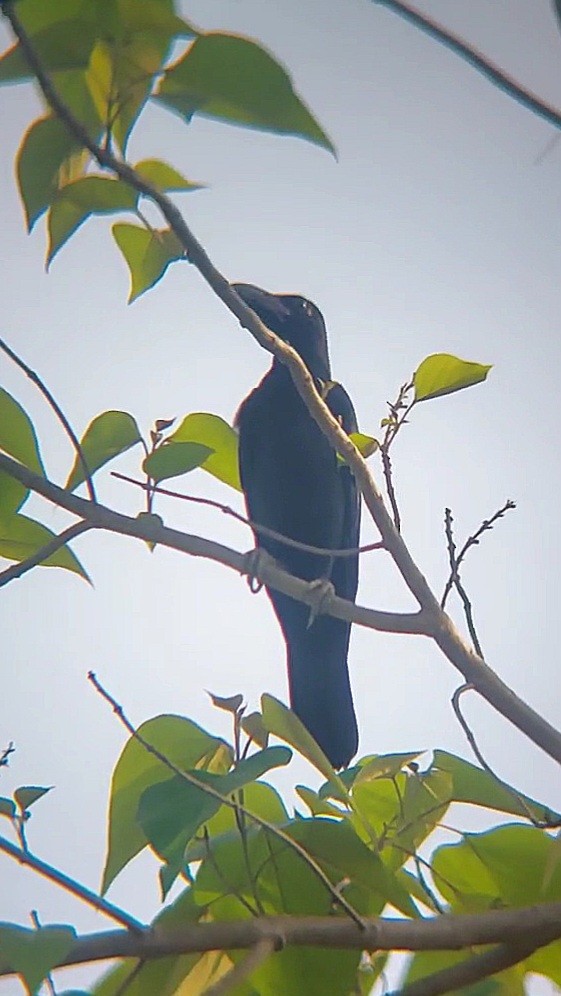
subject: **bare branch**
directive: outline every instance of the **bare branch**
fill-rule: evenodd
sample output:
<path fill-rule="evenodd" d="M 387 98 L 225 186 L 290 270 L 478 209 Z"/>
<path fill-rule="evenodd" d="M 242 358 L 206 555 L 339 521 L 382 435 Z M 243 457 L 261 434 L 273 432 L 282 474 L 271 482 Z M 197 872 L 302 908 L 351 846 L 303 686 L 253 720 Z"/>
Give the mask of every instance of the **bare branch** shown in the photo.
<path fill-rule="evenodd" d="M 378 542 L 358 547 L 338 549 L 334 549 L 318 547 L 298 541 L 267 527 L 258 524 L 246 517 L 229 506 L 212 499 L 187 494 L 135 479 L 127 475 L 113 471 L 110 476 L 134 485 L 151 494 L 159 494 L 216 509 L 242 523 L 249 526 L 253 531 L 277 540 L 286 546 L 311 553 L 328 555 L 333 558 L 344 558 L 364 553 L 383 549 L 383 543 Z"/>
<path fill-rule="evenodd" d="M 486 531 L 490 531 L 498 520 L 504 516 L 507 512 L 516 508 L 516 503 L 509 498 L 502 507 L 495 512 L 488 520 L 484 520 L 473 535 L 469 536 L 461 549 L 460 553 L 456 555 L 456 548 L 452 536 L 448 537 L 448 529 L 447 532 L 447 538 L 449 542 L 449 554 L 451 565 L 451 570 L 450 575 L 446 583 L 441 602 L 441 608 L 444 609 L 449 594 L 454 584 L 456 574 L 467 553 L 472 546 L 478 545 L 481 537 Z M 452 522 L 451 511 L 447 508 L 445 511 L 447 525 L 448 516 Z"/>
<path fill-rule="evenodd" d="M 477 635 L 472 610 L 472 606 L 468 596 L 462 584 L 458 570 L 458 565 L 459 559 L 456 555 L 456 548 L 453 536 L 453 517 L 450 509 L 446 507 L 445 514 L 445 529 L 449 556 L 450 568 L 450 577 L 452 585 L 455 587 L 463 603 L 466 620 L 468 628 L 475 650 L 479 657 L 483 659 L 483 651 Z M 444 599 L 444 595 L 440 606 L 443 607 Z"/>
<path fill-rule="evenodd" d="M 437 23 L 434 19 L 422 13 L 411 4 L 402 0 L 373 0 L 378 4 L 399 15 L 422 31 L 443 44 L 449 49 L 466 61 L 474 68 L 485 76 L 500 89 L 519 103 L 557 128 L 561 128 L 561 111 L 538 96 L 515 80 L 501 68 L 450 30 Z"/>
<path fill-rule="evenodd" d="M 261 582 L 311 606 L 317 604 L 317 595 L 312 585 L 286 572 L 270 558 L 264 558 L 256 565 L 248 562 L 248 557 L 219 543 L 163 526 L 157 519 L 133 518 L 114 511 L 98 502 L 93 503 L 61 488 L 0 452 L 0 468 L 51 502 L 86 521 L 92 527 L 138 538 L 152 544 L 164 546 L 189 555 L 213 560 L 242 574 L 254 574 Z M 423 635 L 427 632 L 423 613 L 392 613 L 366 608 L 334 596 L 326 607 L 330 615 L 385 632 L 397 632 Z"/>
<path fill-rule="evenodd" d="M 497 775 L 485 760 L 477 743 L 474 735 L 461 710 L 460 699 L 465 692 L 475 690 L 472 684 L 464 684 L 455 690 L 451 701 L 456 716 L 481 767 L 490 775 L 507 791 L 519 805 L 530 822 L 541 829 L 551 829 L 560 827 L 559 820 L 537 820 L 523 797 Z"/>
<path fill-rule="evenodd" d="M 30 368 L 1 338 L 0 347 L 37 387 L 43 395 L 63 427 L 70 440 L 82 467 L 88 491 L 91 501 L 96 502 L 96 495 L 90 471 L 81 445 L 70 423 L 56 400 L 37 373 Z"/>
<path fill-rule="evenodd" d="M 35 567 L 39 565 L 77 536 L 93 528 L 89 522 L 80 522 L 72 525 L 50 541 L 28 558 L 0 572 L 0 588 L 13 580 L 21 577 Z"/>
<path fill-rule="evenodd" d="M 214 950 L 238 950 L 251 948 L 264 938 L 271 938 L 276 944 L 281 937 L 286 946 L 312 946 L 332 949 L 393 951 L 456 950 L 472 946 L 489 944 L 532 945 L 535 950 L 561 937 L 561 902 L 504 910 L 493 910 L 472 914 L 446 915 L 410 920 L 395 918 L 367 918 L 361 928 L 349 918 L 340 916 L 308 917 L 274 916 L 221 922 L 187 923 L 173 930 L 165 930 L 158 926 L 142 933 L 120 930 L 80 936 L 72 950 L 58 967 L 115 958 L 132 957 L 146 960 L 176 954 Z M 4 963 L 0 968 L 0 977 L 12 974 Z"/>
<path fill-rule="evenodd" d="M 3 852 L 13 858 L 21 864 L 31 868 L 38 873 L 88 905 L 119 923 L 137 936 L 143 933 L 146 929 L 143 924 L 121 909 L 95 893 L 46 862 L 35 856 L 26 849 L 18 847 L 2 836 L 0 836 L 0 852 Z"/>

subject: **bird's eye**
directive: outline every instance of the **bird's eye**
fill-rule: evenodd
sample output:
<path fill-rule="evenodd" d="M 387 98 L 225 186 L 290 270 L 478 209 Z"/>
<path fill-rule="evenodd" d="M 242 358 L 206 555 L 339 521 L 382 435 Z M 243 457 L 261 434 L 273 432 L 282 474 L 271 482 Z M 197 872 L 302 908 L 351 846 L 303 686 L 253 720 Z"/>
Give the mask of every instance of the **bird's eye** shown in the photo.
<path fill-rule="evenodd" d="M 314 307 L 310 301 L 303 299 L 302 304 L 303 309 L 309 317 L 312 317 L 314 313 Z"/>

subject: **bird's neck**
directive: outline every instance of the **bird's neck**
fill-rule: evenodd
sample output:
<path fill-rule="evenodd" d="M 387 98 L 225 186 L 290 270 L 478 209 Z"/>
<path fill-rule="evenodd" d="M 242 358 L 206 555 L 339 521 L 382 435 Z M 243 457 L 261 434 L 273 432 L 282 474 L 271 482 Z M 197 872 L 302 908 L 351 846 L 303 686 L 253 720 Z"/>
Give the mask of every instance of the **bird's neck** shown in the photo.
<path fill-rule="evenodd" d="M 331 372 L 329 362 L 316 357 L 309 358 L 301 357 L 306 365 L 310 373 L 316 381 L 327 381 L 331 379 Z M 275 357 L 271 369 L 271 373 L 280 378 L 287 378 L 290 382 L 292 379 L 289 368 Z"/>

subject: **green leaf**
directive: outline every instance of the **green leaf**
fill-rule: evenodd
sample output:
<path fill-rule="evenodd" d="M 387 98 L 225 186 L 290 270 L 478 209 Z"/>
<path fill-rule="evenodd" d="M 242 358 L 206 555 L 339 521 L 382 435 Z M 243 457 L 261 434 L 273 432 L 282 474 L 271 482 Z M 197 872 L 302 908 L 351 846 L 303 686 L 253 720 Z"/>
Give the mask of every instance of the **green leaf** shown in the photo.
<path fill-rule="evenodd" d="M 184 418 L 181 424 L 169 438 L 172 442 L 195 442 L 209 447 L 213 452 L 202 465 L 203 469 L 238 491 L 242 492 L 238 463 L 238 437 L 234 429 L 222 417 L 209 413 L 191 413 Z"/>
<path fill-rule="evenodd" d="M 243 703 L 243 695 L 239 693 L 235 695 L 227 697 L 221 697 L 209 692 L 209 695 L 214 706 L 219 709 L 235 715 L 238 713 Z"/>
<path fill-rule="evenodd" d="M 261 699 L 261 705 L 264 725 L 268 731 L 286 741 L 319 770 L 335 789 L 344 798 L 347 794 L 344 784 L 317 743 L 295 713 L 274 697 L 268 694 L 264 694 Z"/>
<path fill-rule="evenodd" d="M 28 994 L 35 996 L 42 982 L 52 969 L 68 955 L 76 942 L 76 932 L 72 927 L 55 925 L 42 927 L 36 930 L 31 930 L 5 923 L 0 925 L 0 958 L 8 963 L 12 969 L 20 975 L 25 983 Z"/>
<path fill-rule="evenodd" d="M 561 820 L 561 815 L 504 783 L 499 782 L 495 777 L 464 759 L 442 750 L 436 750 L 434 754 L 433 767 L 438 770 L 450 772 L 453 779 L 453 801 L 481 806 L 518 816 L 526 817 L 540 823 Z"/>
<path fill-rule="evenodd" d="M 49 243 L 47 258 L 48 265 L 60 249 L 91 214 L 109 214 L 124 210 L 135 210 L 138 200 L 138 193 L 123 181 L 100 175 L 88 175 L 65 185 L 56 196 L 50 208 L 48 219 Z"/>
<path fill-rule="evenodd" d="M 244 716 L 241 721 L 241 726 L 243 730 L 252 741 L 262 748 L 267 747 L 269 738 L 269 734 L 264 725 L 261 713 L 256 711 Z"/>
<path fill-rule="evenodd" d="M 296 786 L 297 793 L 309 809 L 312 816 L 329 816 L 333 818 L 340 818 L 344 817 L 345 813 L 310 789 L 301 785 Z"/>
<path fill-rule="evenodd" d="M 265 49 L 247 38 L 219 33 L 210 33 L 196 39 L 186 54 L 166 73 L 156 95 L 157 99 L 189 121 L 197 113 L 233 124 L 302 137 L 318 144 L 334 153 L 334 147 L 328 137 L 295 91 L 288 73 Z"/>
<path fill-rule="evenodd" d="M 20 510 L 23 505 L 29 496 L 30 492 L 24 485 L 3 471 L 0 471 L 0 519 L 8 517 Z"/>
<path fill-rule="evenodd" d="M 185 258 L 184 249 L 175 235 L 170 229 L 156 230 L 149 231 L 143 227 L 118 223 L 113 226 L 112 231 L 116 242 L 123 255 L 129 269 L 131 278 L 130 303 L 156 284 L 161 279 L 170 263 Z"/>
<path fill-rule="evenodd" d="M 123 411 L 107 411 L 95 417 L 87 428 L 80 442 L 82 451 L 91 475 L 116 456 L 126 451 L 141 440 L 140 432 L 134 417 Z M 81 459 L 76 455 L 75 461 L 65 486 L 67 490 L 73 491 L 86 479 Z"/>
<path fill-rule="evenodd" d="M 33 424 L 22 407 L 10 394 L 0 387 L 0 449 L 36 473 L 44 476 L 44 470 Z M 11 492 L 13 501 L 15 495 L 15 490 Z"/>
<path fill-rule="evenodd" d="M 413 376 L 413 381 L 415 389 L 415 402 L 426 400 L 449 394 L 479 383 L 485 380 L 492 366 L 462 360 L 452 355 L 443 353 L 431 355 L 423 360 Z"/>
<path fill-rule="evenodd" d="M 147 750 L 138 740 L 133 737 L 125 745 L 113 773 L 110 796 L 108 852 L 103 876 L 103 893 L 117 875 L 149 842 L 137 821 L 137 816 L 140 799 L 148 787 L 170 780 L 170 768 Z M 212 736 L 191 721 L 179 716 L 163 715 L 148 721 L 139 728 L 138 732 L 141 737 L 182 770 L 188 770 L 201 765 L 205 758 L 212 760 L 219 747 L 226 747 L 224 742 Z"/>
<path fill-rule="evenodd" d="M 18 152 L 16 166 L 20 194 L 25 208 L 28 229 L 31 230 L 35 222 L 52 202 L 61 186 L 61 169 L 81 148 L 80 144 L 57 118 L 49 116 L 33 122 L 25 134 Z"/>
<path fill-rule="evenodd" d="M 15 514 L 0 520 L 0 556 L 20 563 L 40 550 L 54 538 L 56 534 L 39 522 L 21 514 Z M 79 575 L 89 582 L 89 576 L 77 558 L 68 546 L 64 545 L 37 566 L 64 568 Z"/>
<path fill-rule="evenodd" d="M 0 797 L 0 816 L 3 816 L 12 819 L 16 816 L 16 808 L 15 804 L 13 800 L 5 797 Z"/>
<path fill-rule="evenodd" d="M 160 446 L 143 461 L 142 468 L 148 476 L 158 483 L 165 479 L 185 474 L 202 465 L 212 451 L 206 446 L 195 443 L 166 443 Z"/>
<path fill-rule="evenodd" d="M 167 781 L 148 787 L 140 799 L 138 810 L 138 820 L 147 838 L 160 856 L 179 871 L 187 845 L 200 827 L 214 816 L 223 804 L 220 800 L 179 776 L 175 776 Z M 202 771 L 190 771 L 191 775 L 226 798 L 272 769 L 288 764 L 292 753 L 284 747 L 270 747 L 238 762 L 232 770 L 224 775 L 216 775 Z"/>
<path fill-rule="evenodd" d="M 52 786 L 48 787 L 30 786 L 24 786 L 15 790 L 14 794 L 14 798 L 22 812 L 26 811 L 37 801 L 51 790 Z"/>
<path fill-rule="evenodd" d="M 51 25 L 33 35 L 33 48 L 44 69 L 51 73 L 60 70 L 75 68 L 86 69 L 95 40 L 95 32 L 93 24 L 81 16 L 80 20 L 69 18 Z M 0 83 L 30 79 L 34 76 L 18 42 L 0 57 Z"/>
<path fill-rule="evenodd" d="M 204 184 L 197 183 L 188 180 L 180 173 L 176 169 L 165 162 L 157 159 L 147 159 L 137 163 L 134 168 L 139 175 L 148 181 L 160 191 L 192 191 L 206 188 Z"/>
<path fill-rule="evenodd" d="M 390 754 L 386 755 L 378 755 L 360 767 L 353 784 L 355 785 L 381 778 L 392 778 L 396 776 L 413 761 L 419 757 L 422 751 L 415 752 Z"/>

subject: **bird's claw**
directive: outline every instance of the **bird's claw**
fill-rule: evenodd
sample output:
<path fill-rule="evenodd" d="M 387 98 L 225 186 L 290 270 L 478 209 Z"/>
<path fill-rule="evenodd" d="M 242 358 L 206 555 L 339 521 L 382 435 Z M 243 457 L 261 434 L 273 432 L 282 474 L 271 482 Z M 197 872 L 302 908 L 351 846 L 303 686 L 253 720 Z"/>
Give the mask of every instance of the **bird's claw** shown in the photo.
<path fill-rule="evenodd" d="M 260 573 L 265 567 L 277 564 L 274 559 L 266 550 L 256 547 L 249 551 L 244 556 L 244 564 L 242 572 L 247 575 L 247 582 L 251 592 L 255 594 L 262 590 L 263 584 L 256 575 Z"/>
<path fill-rule="evenodd" d="M 310 607 L 310 611 L 306 629 L 310 629 L 318 615 L 324 613 L 336 595 L 335 589 L 332 583 L 327 579 L 320 578 L 310 582 L 309 586 L 309 590 L 313 597 L 313 601 Z"/>

